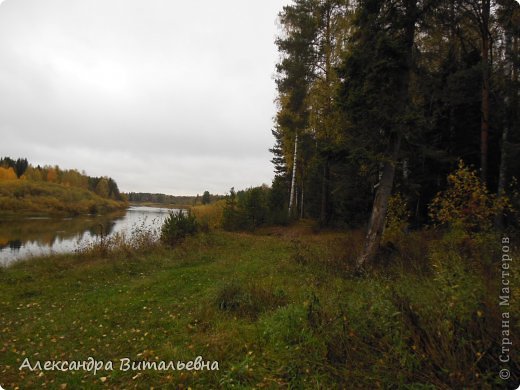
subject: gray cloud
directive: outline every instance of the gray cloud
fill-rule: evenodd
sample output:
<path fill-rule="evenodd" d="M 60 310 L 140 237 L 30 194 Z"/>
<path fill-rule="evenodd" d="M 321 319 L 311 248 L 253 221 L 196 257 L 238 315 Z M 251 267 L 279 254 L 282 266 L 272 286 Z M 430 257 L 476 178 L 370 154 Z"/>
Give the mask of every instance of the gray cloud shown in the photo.
<path fill-rule="evenodd" d="M 273 142 L 270 132 L 274 110 L 275 87 L 272 78 L 277 57 L 274 39 L 277 32 L 276 16 L 286 2 L 272 0 L 259 2 L 239 0 L 194 2 L 106 0 L 73 1 L 69 0 L 8 0 L 0 5 L 0 130 L 3 138 L 0 154 L 26 158 L 37 164 L 58 164 L 62 167 L 84 169 L 91 175 L 109 175 L 117 180 L 122 190 L 193 194 L 207 189 L 215 193 L 224 193 L 232 186 L 240 188 L 272 181 L 272 170 L 268 149 Z"/>

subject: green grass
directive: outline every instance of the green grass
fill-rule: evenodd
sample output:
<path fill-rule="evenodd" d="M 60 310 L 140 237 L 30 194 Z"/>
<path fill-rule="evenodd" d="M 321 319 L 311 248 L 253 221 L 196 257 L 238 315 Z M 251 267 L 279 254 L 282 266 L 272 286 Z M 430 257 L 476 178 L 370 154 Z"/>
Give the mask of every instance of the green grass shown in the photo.
<path fill-rule="evenodd" d="M 0 211 L 2 215 L 17 214 L 29 214 L 33 215 L 38 214 L 74 215 L 112 211 L 127 207 L 128 203 L 103 198 L 92 192 L 81 188 L 46 182 L 37 182 L 25 180 L 6 180 L 0 182 Z"/>
<path fill-rule="evenodd" d="M 395 261 L 396 266 L 384 268 L 365 277 L 351 276 L 348 265 L 354 252 L 360 249 L 359 233 L 328 233 L 302 235 L 296 240 L 282 229 L 262 235 L 216 232 L 191 237 L 174 249 L 148 246 L 146 251 L 124 252 L 115 251 L 105 257 L 94 255 L 95 251 L 30 260 L 0 270 L 0 385 L 9 388 L 58 388 L 66 383 L 68 388 L 280 388 L 387 388 L 392 385 L 402 388 L 470 388 L 499 385 L 496 346 L 499 341 L 494 284 L 486 286 L 483 274 L 476 272 L 459 275 L 459 289 L 445 279 L 458 270 L 434 271 L 427 258 L 408 260 L 425 263 L 417 269 Z M 207 360 L 219 362 L 220 371 L 119 371 L 119 359 L 163 361 L 190 360 L 199 355 Z M 114 361 L 114 371 L 38 372 L 18 369 L 26 356 L 32 361 L 87 360 L 90 355 L 98 361 Z M 513 333 L 520 334 L 515 317 Z M 517 316 L 517 302 L 510 312 Z"/>

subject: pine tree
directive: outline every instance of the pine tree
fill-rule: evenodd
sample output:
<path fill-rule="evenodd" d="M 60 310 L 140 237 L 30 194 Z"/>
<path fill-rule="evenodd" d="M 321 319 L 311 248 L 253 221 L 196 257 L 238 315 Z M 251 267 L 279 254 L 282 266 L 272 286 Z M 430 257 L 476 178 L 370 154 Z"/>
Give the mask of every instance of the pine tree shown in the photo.
<path fill-rule="evenodd" d="M 413 49 L 419 12 L 417 0 L 405 0 L 391 3 L 380 0 L 366 0 L 359 3 L 357 29 L 353 39 L 353 46 L 346 60 L 343 71 L 344 81 L 342 93 L 344 99 L 343 107 L 356 133 L 360 134 L 360 141 L 366 145 L 361 153 L 368 153 L 380 167 L 379 177 L 363 253 L 357 260 L 357 267 L 361 268 L 373 262 L 380 246 L 388 202 L 391 193 L 403 138 L 412 128 L 413 117 L 410 90 L 410 83 L 413 66 Z"/>

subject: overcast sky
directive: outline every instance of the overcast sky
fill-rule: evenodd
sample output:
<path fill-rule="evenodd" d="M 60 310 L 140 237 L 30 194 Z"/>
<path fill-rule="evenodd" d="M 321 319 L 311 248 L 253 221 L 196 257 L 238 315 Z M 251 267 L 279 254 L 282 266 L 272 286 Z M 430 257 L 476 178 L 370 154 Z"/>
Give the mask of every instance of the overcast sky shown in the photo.
<path fill-rule="evenodd" d="M 161 192 L 171 194 L 226 193 L 232 185 L 238 189 L 272 182 L 273 170 L 268 149 L 275 142 L 270 131 L 273 126 L 275 87 L 273 77 L 278 56 L 274 42 L 278 29 L 277 14 L 289 0 L 210 0 L 188 1 L 156 0 L 4 0 L 0 5 L 0 156 L 27 157 L 30 163 L 85 170 L 91 176 L 107 175 L 114 178 L 122 191 Z"/>

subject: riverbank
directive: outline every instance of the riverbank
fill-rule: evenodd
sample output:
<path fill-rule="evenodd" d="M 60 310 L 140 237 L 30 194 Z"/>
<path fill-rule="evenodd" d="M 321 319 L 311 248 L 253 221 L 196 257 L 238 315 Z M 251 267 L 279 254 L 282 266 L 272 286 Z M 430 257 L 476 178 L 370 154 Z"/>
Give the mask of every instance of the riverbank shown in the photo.
<path fill-rule="evenodd" d="M 148 243 L 145 249 L 122 249 L 107 253 L 92 251 L 81 254 L 56 256 L 22 262 L 0 271 L 1 349 L 0 384 L 7 388 L 142 388 L 146 387 L 201 388 L 279 388 L 387 388 L 392 385 L 449 388 L 499 386 L 497 350 L 500 340 L 497 294 L 499 282 L 492 264 L 466 247 L 466 258 L 456 259 L 458 237 L 437 238 L 426 232 L 413 232 L 397 253 L 387 255 L 390 265 L 380 264 L 380 270 L 363 277 L 355 276 L 349 266 L 363 244 L 360 231 L 312 233 L 311 226 L 263 229 L 260 234 L 213 232 L 192 237 L 173 249 Z M 190 361 L 200 355 L 209 362 L 218 362 L 219 370 L 190 371 L 120 370 L 121 358 L 133 361 Z M 41 371 L 19 370 L 25 359 L 32 365 L 49 361 L 88 361 L 89 356 L 99 362 L 113 362 L 113 370 Z M 517 321 L 518 304 L 511 301 L 513 334 L 520 334 Z"/>
<path fill-rule="evenodd" d="M 39 182 L 24 180 L 5 180 L 0 182 L 0 212 L 2 216 L 15 215 L 54 215 L 59 216 L 102 213 L 124 209 L 128 206 L 127 202 L 104 198 L 99 196 L 93 192 L 80 188 L 55 183 L 45 182 Z"/>

